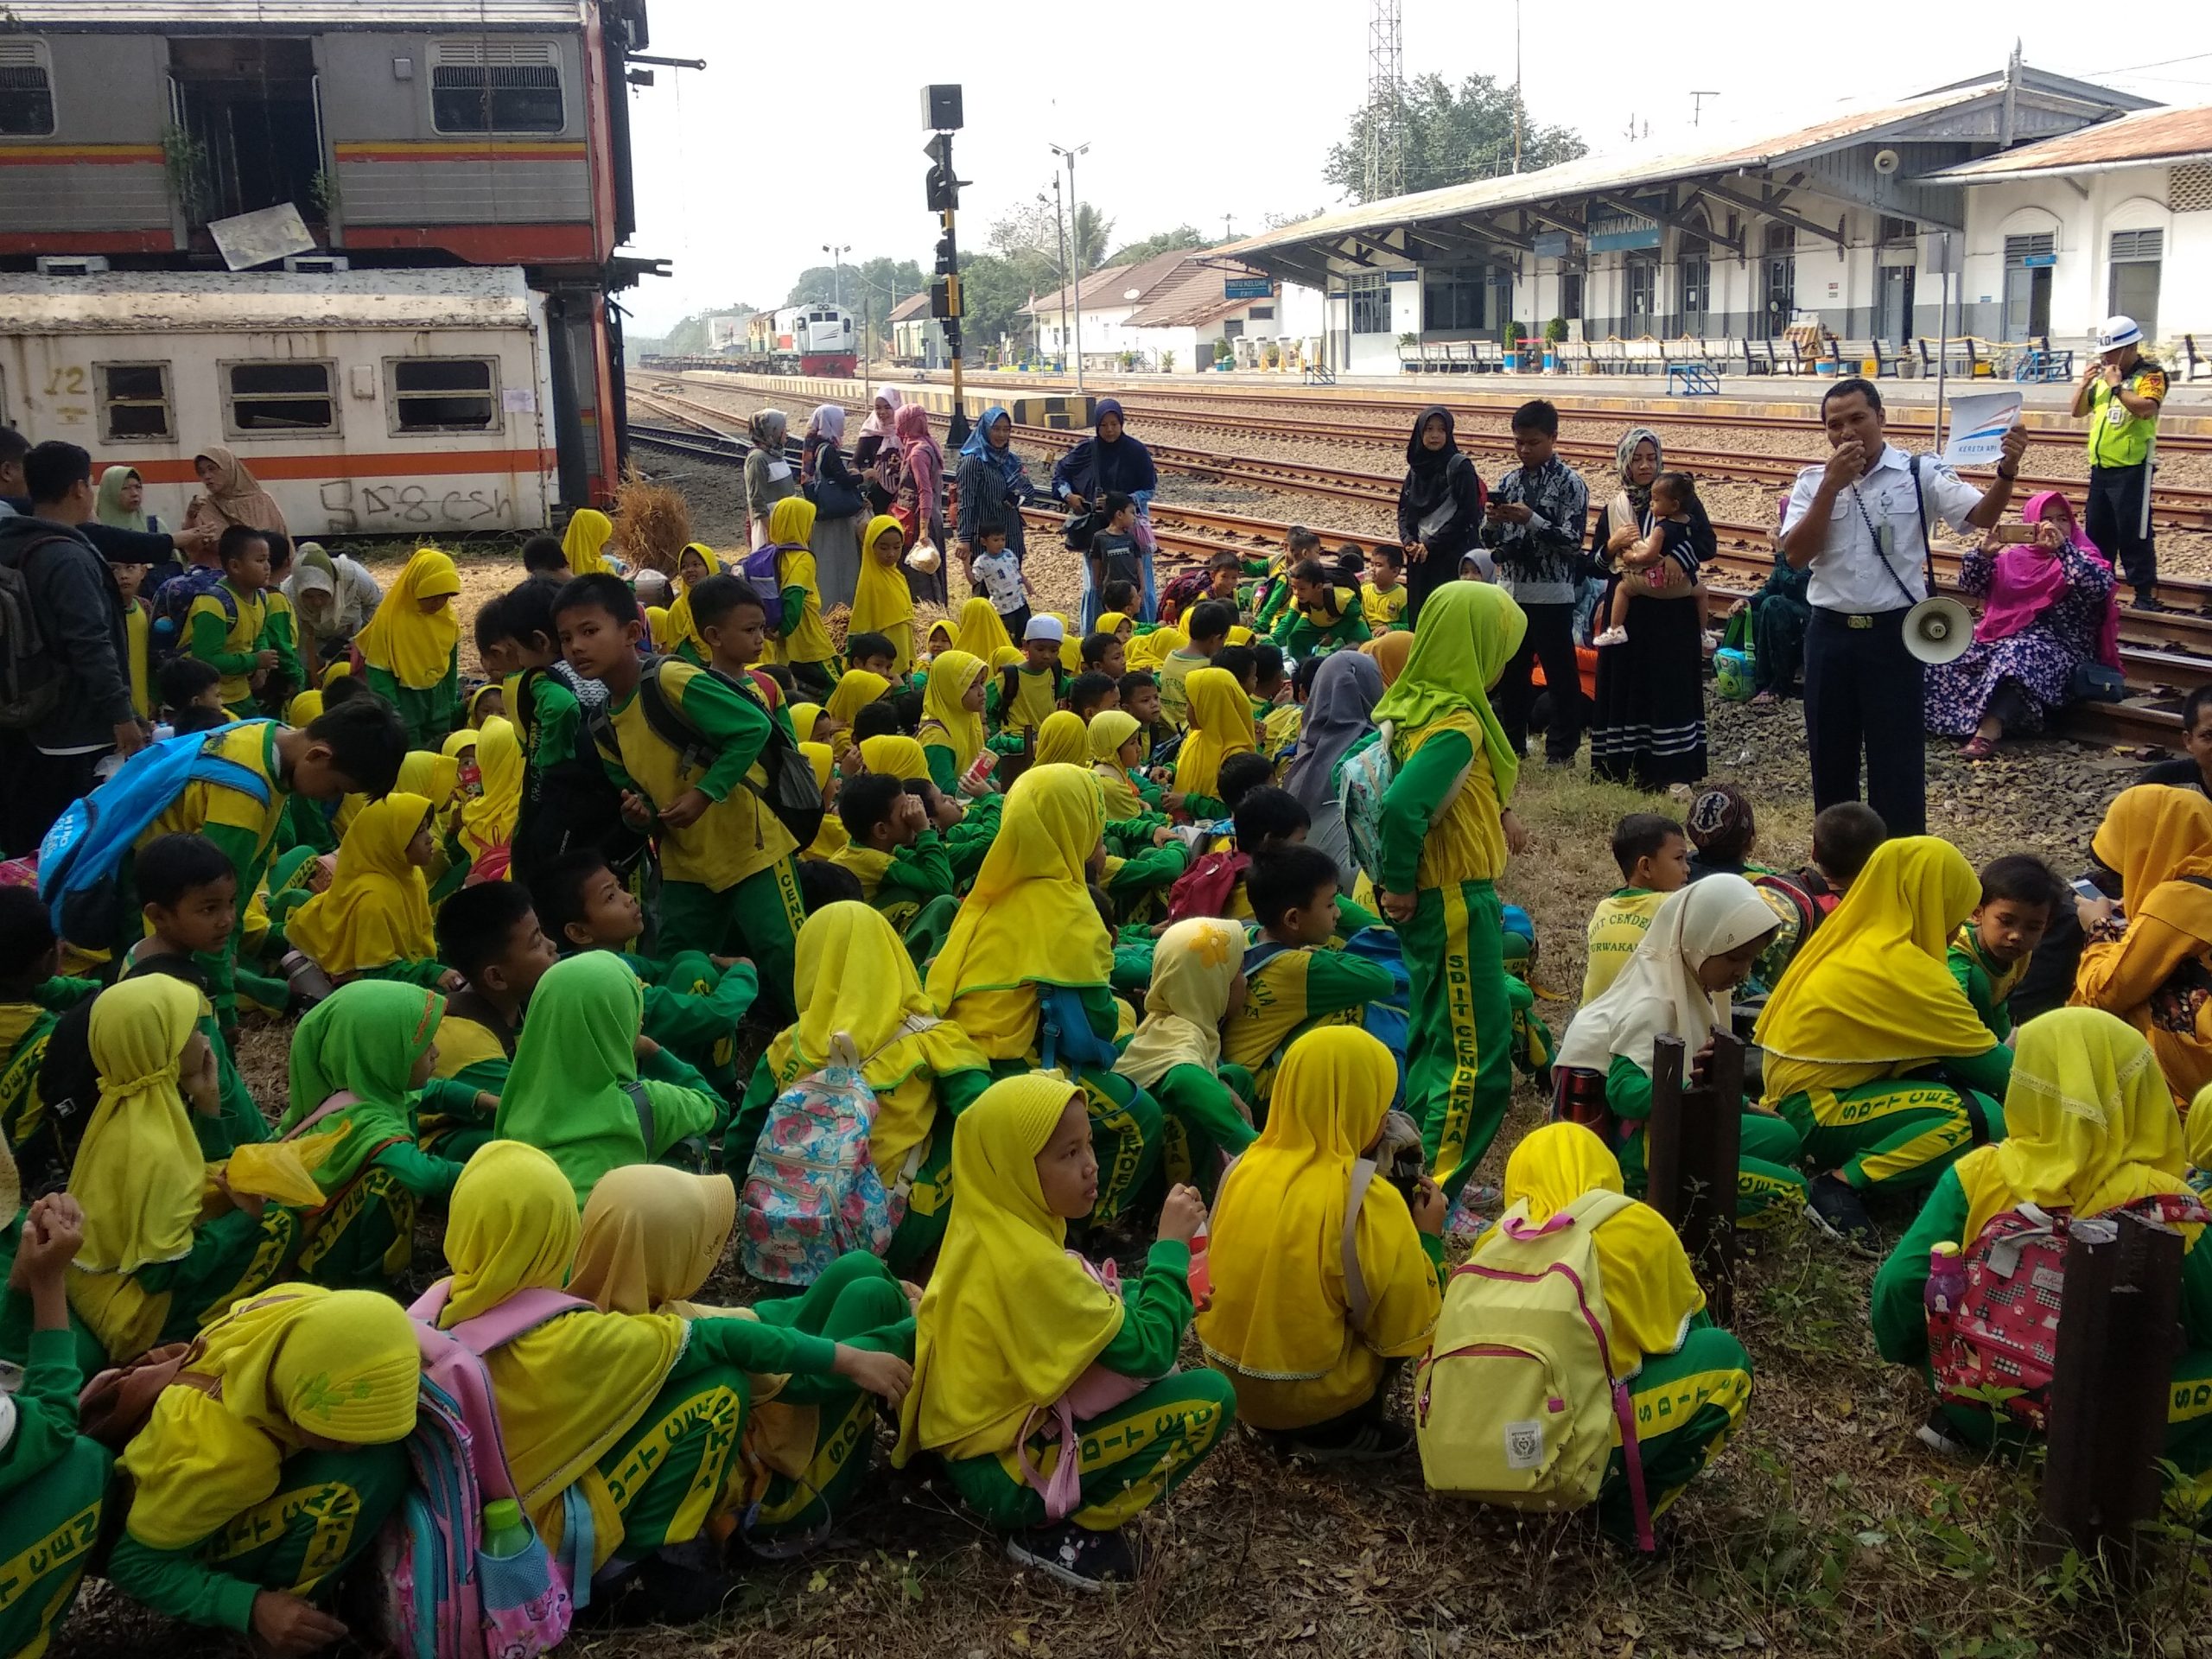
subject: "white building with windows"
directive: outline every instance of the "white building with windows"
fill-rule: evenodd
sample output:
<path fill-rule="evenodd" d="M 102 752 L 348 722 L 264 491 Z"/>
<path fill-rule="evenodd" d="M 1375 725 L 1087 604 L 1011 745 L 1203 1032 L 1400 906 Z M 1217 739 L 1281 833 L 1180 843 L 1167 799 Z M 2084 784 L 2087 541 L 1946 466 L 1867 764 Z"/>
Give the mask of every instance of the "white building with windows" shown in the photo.
<path fill-rule="evenodd" d="M 1178 251 L 1135 264 L 1103 267 L 1082 277 L 1079 328 L 1072 285 L 1032 299 L 1021 310 L 1040 355 L 1049 359 L 1072 358 L 1079 343 L 1085 367 L 1103 370 L 1124 365 L 1156 370 L 1171 359 L 1176 369 L 1202 368 L 1214 361 L 1223 343 L 1232 352 L 1262 353 L 1268 341 L 1283 342 L 1291 333 L 1282 315 L 1280 286 L 1259 269 L 1201 251 Z"/>

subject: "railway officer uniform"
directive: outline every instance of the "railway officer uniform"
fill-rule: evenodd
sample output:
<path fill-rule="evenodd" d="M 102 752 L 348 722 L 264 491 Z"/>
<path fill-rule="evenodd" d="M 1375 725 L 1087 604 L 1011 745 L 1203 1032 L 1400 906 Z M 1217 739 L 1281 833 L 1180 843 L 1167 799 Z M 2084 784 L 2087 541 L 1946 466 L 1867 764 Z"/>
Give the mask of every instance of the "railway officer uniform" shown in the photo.
<path fill-rule="evenodd" d="M 1896 837 L 1925 833 L 1924 665 L 1906 649 L 1903 626 L 1910 608 L 1928 596 L 1928 527 L 1937 519 L 1961 531 L 1986 496 L 1931 457 L 1916 457 L 1885 442 L 1856 480 L 1842 484 L 1823 505 L 1825 464 L 1804 467 L 1795 482 L 1783 519 L 1784 537 L 1818 510 L 1826 516 L 1826 536 L 1811 556 L 1808 593 L 1811 613 L 1805 642 L 1804 702 L 1815 810 L 1860 798 L 1861 752 L 1865 755 L 1866 799 Z M 2024 435 L 2011 440 L 1994 492 L 2008 493 Z M 1847 381 L 1826 401 L 1862 395 Z"/>
<path fill-rule="evenodd" d="M 2156 609 L 2156 555 L 2147 504 L 2156 424 L 2168 382 L 2164 368 L 2140 355 L 2141 330 L 2133 319 L 2117 315 L 2106 320 L 2098 331 L 2099 355 L 2077 392 L 2074 413 L 2088 418 L 2087 454 L 2090 476 L 2083 526 L 2092 541 L 2135 589 L 2137 609 Z M 2150 404 L 2147 414 L 2128 407 L 2122 395 Z"/>

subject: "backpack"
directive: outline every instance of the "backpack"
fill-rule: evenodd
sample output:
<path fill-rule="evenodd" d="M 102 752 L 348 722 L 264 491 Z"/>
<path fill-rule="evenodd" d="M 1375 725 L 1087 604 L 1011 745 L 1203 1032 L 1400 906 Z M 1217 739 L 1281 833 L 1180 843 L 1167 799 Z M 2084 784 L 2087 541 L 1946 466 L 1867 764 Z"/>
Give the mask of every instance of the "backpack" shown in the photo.
<path fill-rule="evenodd" d="M 1515 1205 L 1449 1281 L 1430 1347 L 1419 1363 L 1415 1381 L 1415 1422 L 1425 1482 L 1430 1490 L 1530 1512 L 1582 1509 L 1598 1497 L 1615 1444 L 1623 1450 L 1640 1548 L 1654 1548 L 1629 1382 L 1637 1357 L 1612 1357 L 1595 1242 L 1596 1227 L 1633 1201 L 1619 1193 L 1589 1192 L 1540 1227 L 1529 1224 L 1525 1200 Z"/>
<path fill-rule="evenodd" d="M 264 808 L 270 802 L 270 785 L 261 772 L 207 750 L 212 741 L 247 726 L 271 726 L 274 721 L 235 721 L 149 744 L 133 755 L 94 791 L 71 803 L 45 835 L 39 853 L 39 896 L 48 906 L 54 928 L 60 936 L 84 945 L 105 945 L 119 937 L 123 918 L 118 869 L 142 833 L 194 782 L 217 783 L 247 795 Z"/>
<path fill-rule="evenodd" d="M 228 623 L 235 626 L 238 614 L 237 599 L 223 582 L 220 568 L 191 565 L 163 582 L 153 595 L 149 608 L 149 652 L 156 665 L 183 652 L 188 647 L 187 619 L 194 602 L 202 596 L 212 596 L 220 603 Z"/>
<path fill-rule="evenodd" d="M 1800 949 L 1838 900 L 1834 894 L 1815 895 L 1796 880 L 1774 872 L 1751 876 L 1752 886 L 1781 924 L 1774 938 L 1757 959 L 1747 982 L 1753 994 L 1772 991 Z"/>
<path fill-rule="evenodd" d="M 441 1332 L 434 1323 L 449 1295 L 450 1281 L 442 1281 L 410 1307 L 423 1363 L 416 1426 L 404 1441 L 413 1479 L 375 1541 L 376 1620 L 386 1649 L 410 1659 L 534 1659 L 566 1638 L 572 1618 L 571 1585 L 590 1577 L 592 1547 L 588 1529 L 568 1528 L 561 1560 L 555 1560 L 534 1531 L 519 1552 L 503 1557 L 488 1554 L 481 1521 L 487 1502 L 518 1499 L 505 1454 L 486 1356 L 508 1341 L 589 1304 L 556 1290 L 524 1290 L 484 1314 Z"/>
<path fill-rule="evenodd" d="M 779 544 L 771 543 L 753 550 L 740 562 L 739 573 L 753 589 L 766 613 L 767 632 L 772 637 L 780 637 L 783 614 L 779 565 L 780 555 L 785 550 Z"/>
<path fill-rule="evenodd" d="M 826 1062 L 777 1095 L 753 1152 L 740 1196 L 742 1259 L 747 1273 L 767 1282 L 804 1287 L 814 1283 L 842 1255 L 857 1249 L 883 1256 L 906 1211 L 907 1189 L 923 1149 L 917 1147 L 893 1191 L 887 1190 L 871 1157 L 870 1135 L 879 1107 L 849 1037 L 841 1032 L 833 1038 Z M 936 1024 L 910 1016 L 893 1033 L 893 1042 Z"/>
<path fill-rule="evenodd" d="M 1345 757 L 1338 769 L 1339 805 L 1355 860 L 1370 879 L 1380 887 L 1382 854 L 1382 811 L 1383 798 L 1395 779 L 1395 767 L 1391 753 L 1394 723 L 1385 720 L 1378 725 L 1376 741 Z"/>
<path fill-rule="evenodd" d="M 60 703 L 65 677 L 49 646 L 33 601 L 26 568 L 31 556 L 41 548 L 76 539 L 59 535 L 39 538 L 0 563 L 0 728 L 22 730 L 39 725 Z"/>
<path fill-rule="evenodd" d="M 1939 1401 L 1982 1410 L 2036 1432 L 2046 1430 L 2063 1297 L 2065 1254 L 2075 1231 L 2105 1233 L 2115 1224 L 2104 1217 L 2074 1218 L 2024 1202 L 1993 1217 L 1966 1249 L 1963 1264 L 1965 1287 L 1954 1312 L 1929 1311 L 1930 1370 Z M 2166 1225 L 2207 1221 L 2206 1211 L 2188 1194 L 2161 1194 L 2125 1208 Z"/>
<path fill-rule="evenodd" d="M 1169 891 L 1168 919 L 1170 925 L 1194 917 L 1225 917 L 1228 902 L 1251 865 L 1249 855 L 1232 850 L 1205 853 L 1173 883 Z"/>
<path fill-rule="evenodd" d="M 1746 610 L 1729 618 L 1723 645 L 1713 655 L 1716 689 L 1721 696 L 1731 701 L 1747 702 L 1757 693 L 1755 679 L 1756 653 L 1751 631 L 1751 613 Z"/>
<path fill-rule="evenodd" d="M 1211 586 L 1209 573 L 1201 567 L 1182 571 L 1172 578 L 1159 595 L 1159 616 L 1163 626 L 1179 619 L 1185 609 L 1204 597 Z"/>

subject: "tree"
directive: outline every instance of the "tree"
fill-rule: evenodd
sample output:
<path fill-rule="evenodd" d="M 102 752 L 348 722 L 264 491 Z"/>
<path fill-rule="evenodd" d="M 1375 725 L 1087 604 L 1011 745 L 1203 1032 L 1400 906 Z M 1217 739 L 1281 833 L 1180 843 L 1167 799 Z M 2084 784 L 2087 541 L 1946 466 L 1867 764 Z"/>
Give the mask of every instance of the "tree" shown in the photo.
<path fill-rule="evenodd" d="M 1409 194 L 1497 175 L 1513 170 L 1515 91 L 1489 76 L 1470 74 L 1456 88 L 1434 73 L 1420 76 L 1404 88 L 1395 109 L 1370 103 L 1354 115 L 1347 138 L 1331 148 L 1323 179 L 1354 200 L 1364 197 L 1364 143 L 1370 127 L 1379 119 L 1395 119 L 1403 132 L 1404 189 Z M 1529 125 L 1524 111 L 1521 149 L 1521 171 L 1533 171 L 1586 155 L 1587 146 L 1572 128 Z"/>
<path fill-rule="evenodd" d="M 857 328 L 872 325 L 877 340 L 885 339 L 887 314 L 898 302 L 921 289 L 925 281 L 916 261 L 895 260 L 880 255 L 858 264 L 846 263 L 840 267 L 826 264 L 808 267 L 795 281 L 784 303 L 790 305 L 820 302 L 840 303 L 853 313 Z"/>
<path fill-rule="evenodd" d="M 963 349 L 972 360 L 1006 335 L 1021 336 L 1026 331 L 1019 313 L 1033 292 L 1040 291 L 1021 263 L 988 252 L 961 256 L 963 303 Z"/>
<path fill-rule="evenodd" d="M 1073 253 L 1077 268 L 1086 273 L 1101 267 L 1115 222 L 1103 216 L 1094 204 L 1081 202 L 1073 216 L 1056 213 L 1052 203 L 1040 193 L 1029 203 L 1018 206 L 989 226 L 986 244 L 994 253 L 1033 272 L 1040 291 L 1056 289 L 1063 284 L 1062 225 L 1067 220 L 1067 232 L 1075 238 Z"/>
<path fill-rule="evenodd" d="M 1115 251 L 1105 263 L 1110 265 L 1134 264 L 1169 251 L 1185 250 L 1202 250 L 1217 245 L 1220 238 L 1209 238 L 1195 226 L 1185 223 L 1169 230 L 1160 232 L 1125 245 Z"/>
<path fill-rule="evenodd" d="M 729 315 L 743 315 L 759 308 L 748 302 L 738 302 L 728 305 L 709 308 L 690 315 L 681 319 L 670 329 L 662 344 L 662 350 L 671 355 L 695 355 L 705 353 L 709 348 L 708 320 L 712 316 Z"/>

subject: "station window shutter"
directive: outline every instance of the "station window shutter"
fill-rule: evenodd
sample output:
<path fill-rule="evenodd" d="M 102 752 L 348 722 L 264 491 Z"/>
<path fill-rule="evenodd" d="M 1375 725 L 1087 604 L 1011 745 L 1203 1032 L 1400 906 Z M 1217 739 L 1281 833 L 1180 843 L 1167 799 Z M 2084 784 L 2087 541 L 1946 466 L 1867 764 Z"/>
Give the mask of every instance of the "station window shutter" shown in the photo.
<path fill-rule="evenodd" d="M 2151 263 L 2163 258 L 2163 231 L 2159 229 L 2140 229 L 2113 232 L 2110 244 L 2110 259 L 2114 263 Z"/>
<path fill-rule="evenodd" d="M 567 121 L 557 48 L 552 41 L 481 38 L 435 41 L 430 48 L 433 125 L 437 131 L 549 134 L 564 131 Z"/>

